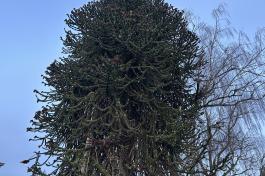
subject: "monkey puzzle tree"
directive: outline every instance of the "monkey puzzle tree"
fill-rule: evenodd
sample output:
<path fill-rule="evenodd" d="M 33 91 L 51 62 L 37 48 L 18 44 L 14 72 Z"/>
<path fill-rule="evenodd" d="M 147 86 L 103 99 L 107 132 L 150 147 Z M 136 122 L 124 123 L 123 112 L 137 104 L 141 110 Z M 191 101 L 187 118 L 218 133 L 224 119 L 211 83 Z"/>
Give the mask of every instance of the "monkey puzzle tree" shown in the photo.
<path fill-rule="evenodd" d="M 195 163 L 192 157 L 187 157 L 193 154 L 195 144 L 194 137 L 197 123 L 196 119 L 199 115 L 200 93 L 193 81 L 194 75 L 201 65 L 197 36 L 187 28 L 188 24 L 182 12 L 161 0 L 102 0 L 89 3 L 78 9 L 73 9 L 65 23 L 71 28 L 66 32 L 66 36 L 63 40 L 65 57 L 53 62 L 48 68 L 44 77 L 44 84 L 49 87 L 50 91 L 36 91 L 39 102 L 46 104 L 35 116 L 29 131 L 38 132 L 33 140 L 41 141 L 41 148 L 31 160 L 36 161 L 28 170 L 36 175 L 61 175 L 65 176 L 86 175 L 177 175 L 194 171 L 190 163 Z M 41 169 L 44 165 L 54 167 L 53 171 L 45 174 Z"/>

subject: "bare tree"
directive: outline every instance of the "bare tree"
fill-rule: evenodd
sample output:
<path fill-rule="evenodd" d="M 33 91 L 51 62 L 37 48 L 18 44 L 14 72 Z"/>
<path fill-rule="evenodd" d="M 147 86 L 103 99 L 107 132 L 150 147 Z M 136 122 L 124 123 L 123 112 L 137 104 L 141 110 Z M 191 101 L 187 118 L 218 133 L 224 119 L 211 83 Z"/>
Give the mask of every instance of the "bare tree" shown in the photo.
<path fill-rule="evenodd" d="M 262 149 L 262 145 L 260 145 L 263 141 L 261 132 L 263 119 L 265 89 L 264 85 L 265 81 L 264 58 L 264 34 L 262 30 L 258 31 L 254 39 L 250 41 L 247 36 L 241 32 L 237 32 L 230 27 L 227 19 L 224 15 L 224 7 L 220 6 L 219 8 L 213 11 L 215 22 L 214 26 L 202 25 L 196 29 L 200 36 L 201 41 L 201 45 L 204 51 L 203 60 L 204 65 L 203 69 L 198 71 L 199 78 L 204 79 L 197 79 L 197 95 L 204 97 L 201 106 L 203 114 L 200 116 L 197 140 L 200 141 L 201 160 L 197 163 L 196 168 L 198 174 L 215 176 L 216 175 L 257 175 L 259 172 Z"/>

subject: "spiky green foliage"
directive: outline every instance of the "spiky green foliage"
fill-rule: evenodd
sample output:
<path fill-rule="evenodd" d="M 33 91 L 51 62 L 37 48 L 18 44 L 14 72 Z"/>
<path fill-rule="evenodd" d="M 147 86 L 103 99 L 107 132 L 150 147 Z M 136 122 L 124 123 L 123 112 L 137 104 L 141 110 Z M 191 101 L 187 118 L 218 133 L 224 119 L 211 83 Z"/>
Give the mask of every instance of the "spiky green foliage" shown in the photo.
<path fill-rule="evenodd" d="M 45 103 L 45 107 L 35 115 L 30 131 L 39 132 L 41 136 L 33 138 L 42 142 L 41 146 L 44 150 L 36 152 L 35 163 L 29 170 L 33 173 L 39 175 L 46 175 L 40 169 L 43 165 L 54 166 L 54 170 L 50 175 L 74 176 L 85 175 L 176 175 L 184 170 L 183 160 L 188 156 L 189 148 L 192 144 L 192 139 L 195 132 L 195 120 L 198 115 L 199 96 L 195 96 L 195 85 L 191 84 L 195 71 L 200 67 L 197 63 L 199 52 L 197 35 L 187 29 L 188 24 L 182 12 L 161 0 L 102 0 L 89 3 L 78 9 L 73 10 L 66 21 L 70 29 L 66 33 L 64 41 L 64 53 L 66 57 L 51 64 L 43 77 L 50 91 L 36 91 L 40 101 Z M 44 161 L 40 158 L 46 157 L 51 160 Z"/>

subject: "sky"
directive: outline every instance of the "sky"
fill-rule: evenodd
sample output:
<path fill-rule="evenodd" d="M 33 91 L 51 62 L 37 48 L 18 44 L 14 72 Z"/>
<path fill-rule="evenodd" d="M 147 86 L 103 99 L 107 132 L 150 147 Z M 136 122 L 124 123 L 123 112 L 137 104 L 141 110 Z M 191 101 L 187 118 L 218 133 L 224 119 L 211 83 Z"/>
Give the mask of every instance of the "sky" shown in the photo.
<path fill-rule="evenodd" d="M 28 159 L 37 148 L 35 143 L 27 141 L 33 134 L 26 133 L 26 128 L 30 126 L 29 121 L 33 118 L 34 114 L 41 106 L 37 104 L 33 89 L 41 90 L 43 88 L 41 76 L 44 72 L 47 66 L 54 60 L 61 56 L 62 43 L 59 37 L 64 36 L 64 28 L 66 27 L 64 20 L 66 16 L 73 8 L 77 8 L 88 1 L 82 0 L 71 0 L 66 1 L 58 0 L 45 0 L 40 1 L 32 0 L 0 0 L 0 161 L 6 163 L 5 167 L 0 168 L 0 176 L 29 176 L 26 166 L 19 163 L 21 160 Z M 185 9 L 191 11 L 202 20 L 206 22 L 212 22 L 211 11 L 220 4 L 225 4 L 227 10 L 230 15 L 230 21 L 235 29 L 242 30 L 253 37 L 256 30 L 265 27 L 265 0 L 209 0 L 168 0 L 168 2 L 180 9 Z"/>

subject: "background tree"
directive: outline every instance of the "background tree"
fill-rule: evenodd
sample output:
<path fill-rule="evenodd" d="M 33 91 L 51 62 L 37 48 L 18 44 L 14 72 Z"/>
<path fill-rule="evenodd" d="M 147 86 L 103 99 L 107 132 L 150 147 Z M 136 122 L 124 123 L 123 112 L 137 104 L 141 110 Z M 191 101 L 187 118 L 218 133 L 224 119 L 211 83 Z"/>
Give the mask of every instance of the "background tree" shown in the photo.
<path fill-rule="evenodd" d="M 264 151 L 263 145 L 265 140 L 262 136 L 262 126 L 264 118 L 264 97 L 265 93 L 264 80 L 265 76 L 264 61 L 264 31 L 258 31 L 254 39 L 250 40 L 244 33 L 236 31 L 230 27 L 228 19 L 226 18 L 224 6 L 221 6 L 212 12 L 216 23 L 212 26 L 204 24 L 196 25 L 196 30 L 200 38 L 200 43 L 204 52 L 203 58 L 204 66 L 198 73 L 202 79 L 198 79 L 197 82 L 200 88 L 201 95 L 203 95 L 201 109 L 203 113 L 200 117 L 201 125 L 198 130 L 201 131 L 199 141 L 204 144 L 200 149 L 202 156 L 196 167 L 197 173 L 202 173 L 202 175 L 259 175 L 259 170 Z"/>
<path fill-rule="evenodd" d="M 193 80 L 197 71 L 201 67 L 198 37 L 188 29 L 183 12 L 160 0 L 102 0 L 89 3 L 78 9 L 73 10 L 66 21 L 70 29 L 66 32 L 66 36 L 63 40 L 65 57 L 51 64 L 43 77 L 50 91 L 36 91 L 39 102 L 44 102 L 45 106 L 35 116 L 31 126 L 28 130 L 40 134 L 33 139 L 41 142 L 41 148 L 31 160 L 36 161 L 28 170 L 36 175 L 61 175 L 65 176 L 84 175 L 178 175 L 186 173 L 193 173 L 196 160 L 191 157 L 196 141 L 194 137 L 197 132 L 197 120 L 199 116 L 200 98 Z M 45 174 L 41 169 L 43 165 L 55 167 L 51 173 Z"/>

